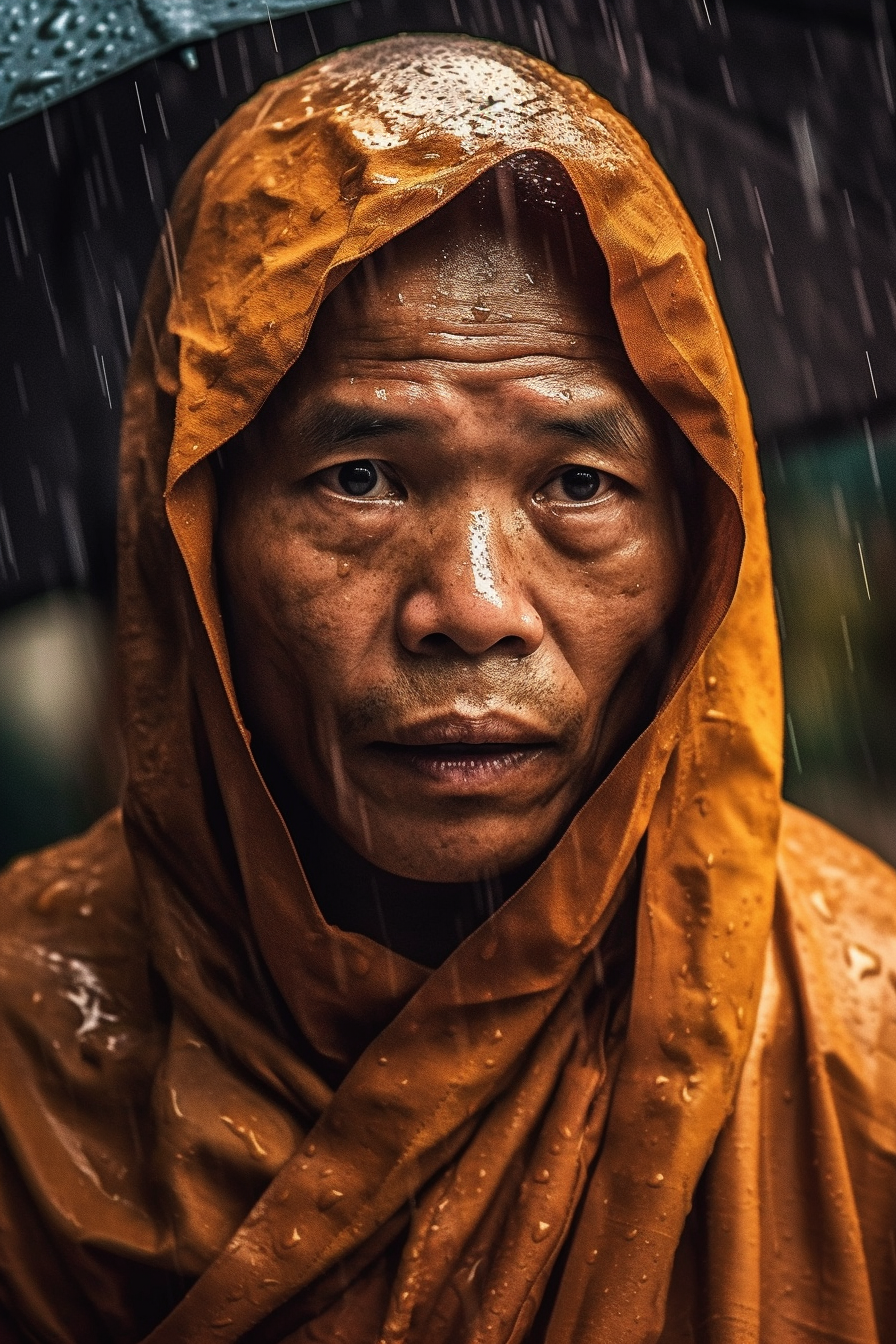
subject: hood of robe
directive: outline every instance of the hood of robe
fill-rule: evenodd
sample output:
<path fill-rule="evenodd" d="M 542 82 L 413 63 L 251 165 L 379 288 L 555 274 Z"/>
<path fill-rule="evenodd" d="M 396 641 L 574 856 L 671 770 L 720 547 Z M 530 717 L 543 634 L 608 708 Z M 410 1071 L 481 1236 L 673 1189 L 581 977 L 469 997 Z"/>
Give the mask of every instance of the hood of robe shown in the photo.
<path fill-rule="evenodd" d="M 302 1322 L 330 1321 L 321 1337 L 399 1341 L 521 1341 L 534 1326 L 555 1344 L 587 1339 L 654 1340 L 661 1331 L 673 1259 L 699 1178 L 731 1108 L 754 1028 L 773 906 L 780 807 L 781 717 L 779 659 L 757 456 L 744 392 L 697 233 L 646 145 L 624 118 L 587 86 L 516 50 L 464 37 L 406 37 L 338 53 L 261 89 L 204 147 L 182 180 L 148 283 L 131 365 L 122 439 L 120 671 L 128 765 L 124 825 L 168 1026 L 154 1056 L 150 1193 L 132 1194 L 106 1226 L 105 1245 L 197 1280 L 151 1338 L 156 1343 L 316 1338 Z M 587 801 L 531 880 L 432 972 L 321 918 L 285 825 L 255 765 L 233 688 L 215 578 L 215 453 L 253 418 L 301 352 L 321 301 L 358 261 L 432 213 L 489 169 L 523 150 L 552 155 L 571 177 L 609 270 L 612 307 L 635 372 L 709 467 L 700 573 L 673 682 L 652 722 Z M 636 949 L 624 993 L 612 992 L 600 956 L 612 918 L 637 885 Z M 73 1215 L 91 1226 L 89 1189 Z"/>

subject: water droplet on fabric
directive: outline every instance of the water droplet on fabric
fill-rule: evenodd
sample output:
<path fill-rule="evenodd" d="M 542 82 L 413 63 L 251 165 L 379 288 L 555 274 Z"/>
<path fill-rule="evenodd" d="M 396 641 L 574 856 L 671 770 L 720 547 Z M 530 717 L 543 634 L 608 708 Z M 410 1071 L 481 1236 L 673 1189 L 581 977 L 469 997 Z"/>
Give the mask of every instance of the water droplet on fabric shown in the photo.
<path fill-rule="evenodd" d="M 318 1196 L 316 1202 L 318 1209 L 322 1211 L 326 1211 L 333 1207 L 343 1196 L 343 1192 L 334 1188 L 322 1191 Z"/>
<path fill-rule="evenodd" d="M 550 1178 L 550 1172 L 548 1168 L 543 1168 L 536 1173 L 533 1178 L 536 1183 L 547 1183 Z"/>
<path fill-rule="evenodd" d="M 624 1234 L 626 1241 L 632 1241 L 637 1237 L 638 1233 L 638 1228 L 632 1228 Z"/>
<path fill-rule="evenodd" d="M 815 890 L 810 897 L 810 902 L 815 911 L 825 922 L 834 923 L 834 916 L 824 894 L 821 890 Z"/>
<path fill-rule="evenodd" d="M 586 1264 L 594 1264 L 597 1260 L 598 1256 L 598 1252 L 596 1248 L 588 1252 L 586 1259 Z"/>
<path fill-rule="evenodd" d="M 846 958 L 849 969 L 854 978 L 859 980 L 878 975 L 881 970 L 881 958 L 877 953 L 859 944 L 849 944 L 846 949 Z"/>
<path fill-rule="evenodd" d="M 664 1182 L 664 1174 L 658 1172 L 648 1178 L 647 1183 L 650 1188 L 659 1188 Z"/>
<path fill-rule="evenodd" d="M 539 1220 L 532 1232 L 532 1240 L 535 1242 L 541 1242 L 546 1238 L 550 1230 L 550 1223 Z"/>

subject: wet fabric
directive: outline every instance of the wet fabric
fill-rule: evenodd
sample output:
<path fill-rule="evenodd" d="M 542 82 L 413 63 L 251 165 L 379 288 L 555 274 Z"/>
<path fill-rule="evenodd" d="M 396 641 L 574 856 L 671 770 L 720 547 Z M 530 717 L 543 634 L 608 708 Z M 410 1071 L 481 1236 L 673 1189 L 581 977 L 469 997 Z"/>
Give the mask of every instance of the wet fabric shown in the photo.
<path fill-rule="evenodd" d="M 134 348 L 122 437 L 120 680 L 129 772 L 123 807 L 81 838 L 19 862 L 2 878 L 0 1260 L 5 1339 L 49 1341 L 261 1341 L 443 1344 L 547 1340 L 547 1344 L 838 1341 L 866 1344 L 895 1337 L 896 876 L 871 855 L 800 812 L 782 809 L 780 678 L 761 490 L 748 409 L 697 234 L 647 148 L 624 119 L 585 86 L 518 52 L 464 38 L 407 38 L 342 52 L 265 88 L 224 125 L 187 171 L 151 274 Z M 701 573 L 664 704 L 528 881 L 433 971 L 324 920 L 252 753 L 235 698 L 215 582 L 215 450 L 248 423 L 300 352 L 321 300 L 358 260 L 429 214 L 502 159 L 527 149 L 554 155 L 574 181 L 609 269 L 613 307 L 633 368 L 709 466 Z"/>

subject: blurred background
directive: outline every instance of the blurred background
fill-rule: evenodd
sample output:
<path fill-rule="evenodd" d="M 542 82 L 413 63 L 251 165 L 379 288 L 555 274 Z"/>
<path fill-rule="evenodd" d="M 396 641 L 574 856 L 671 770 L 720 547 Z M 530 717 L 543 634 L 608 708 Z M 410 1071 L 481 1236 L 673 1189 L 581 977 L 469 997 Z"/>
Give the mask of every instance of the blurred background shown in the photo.
<path fill-rule="evenodd" d="M 463 31 L 514 43 L 585 79 L 633 120 L 676 185 L 701 232 L 752 401 L 768 504 L 786 681 L 786 794 L 896 862 L 896 159 L 892 14 L 881 0 L 359 0 L 337 4 L 212 0 L 140 0 L 155 54 L 137 64 L 130 2 L 112 9 L 93 0 L 5 0 L 0 27 L 0 296 L 0 861 L 83 828 L 116 799 L 121 777 L 112 667 L 117 436 L 124 379 L 143 281 L 176 183 L 193 154 L 223 119 L 266 80 L 338 47 L 402 31 Z"/>

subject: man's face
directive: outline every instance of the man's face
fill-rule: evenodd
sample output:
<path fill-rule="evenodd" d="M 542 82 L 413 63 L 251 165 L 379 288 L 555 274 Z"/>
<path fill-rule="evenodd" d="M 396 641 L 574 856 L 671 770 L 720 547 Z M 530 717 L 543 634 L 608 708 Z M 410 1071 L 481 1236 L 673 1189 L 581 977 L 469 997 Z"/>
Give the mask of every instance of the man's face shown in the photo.
<path fill-rule="evenodd" d="M 298 790 L 356 850 L 382 869 L 424 881 L 468 881 L 519 867 L 548 846 L 652 705 L 651 652 L 681 593 L 684 544 L 667 445 L 622 350 L 602 284 L 574 279 L 555 241 L 508 244 L 497 232 L 467 236 L 448 208 L 344 281 L 320 310 L 307 350 L 237 448 L 224 499 L 219 552 L 238 694 L 248 725 L 275 752 Z M 597 248 L 578 262 L 601 274 Z"/>

